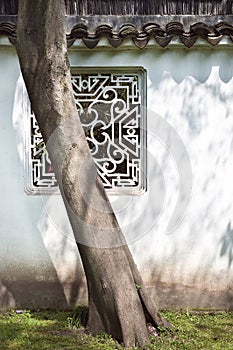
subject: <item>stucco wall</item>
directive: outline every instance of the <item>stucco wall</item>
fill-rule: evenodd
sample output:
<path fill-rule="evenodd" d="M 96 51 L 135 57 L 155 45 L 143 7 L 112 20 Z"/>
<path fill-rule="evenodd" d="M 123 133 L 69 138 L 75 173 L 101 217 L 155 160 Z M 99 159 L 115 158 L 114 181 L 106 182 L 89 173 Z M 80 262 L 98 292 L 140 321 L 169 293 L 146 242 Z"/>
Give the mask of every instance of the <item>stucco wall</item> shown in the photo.
<path fill-rule="evenodd" d="M 148 81 L 147 104 L 148 126 L 148 191 L 140 196 L 110 197 L 135 259 L 149 287 L 161 306 L 231 308 L 233 304 L 232 281 L 233 239 L 232 216 L 233 185 L 231 180 L 233 168 L 233 103 L 233 71 L 232 50 L 228 45 L 215 48 L 200 45 L 192 49 L 185 49 L 176 45 L 164 50 L 154 47 L 148 47 L 143 52 L 126 45 L 119 50 L 111 50 L 104 46 L 91 51 L 78 46 L 70 50 L 71 66 L 143 66 L 147 71 Z M 1 176 L 0 233 L 1 237 L 0 254 L 0 307 L 69 307 L 72 303 L 86 301 L 85 281 L 76 247 L 60 196 L 55 195 L 45 196 L 29 196 L 24 193 L 23 145 L 24 127 L 23 121 L 22 88 L 16 54 L 13 48 L 2 44 L 0 48 L 0 112 Z"/>

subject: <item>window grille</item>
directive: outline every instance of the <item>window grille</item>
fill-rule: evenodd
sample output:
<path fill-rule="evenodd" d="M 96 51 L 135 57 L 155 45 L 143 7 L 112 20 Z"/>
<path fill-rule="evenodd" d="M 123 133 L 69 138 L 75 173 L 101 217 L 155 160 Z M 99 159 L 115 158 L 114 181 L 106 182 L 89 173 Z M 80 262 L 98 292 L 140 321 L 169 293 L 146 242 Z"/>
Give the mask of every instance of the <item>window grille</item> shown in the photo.
<path fill-rule="evenodd" d="M 97 170 L 105 188 L 109 194 L 142 194 L 146 189 L 146 72 L 142 67 L 106 68 L 100 68 L 92 68 L 72 69 L 72 84 L 76 104 L 91 153 L 97 166 Z M 28 133 L 26 143 L 26 168 L 27 172 L 25 189 L 28 194 L 47 194 L 58 191 L 58 186 L 44 142 L 34 115 L 31 111 L 28 111 L 27 119 Z"/>

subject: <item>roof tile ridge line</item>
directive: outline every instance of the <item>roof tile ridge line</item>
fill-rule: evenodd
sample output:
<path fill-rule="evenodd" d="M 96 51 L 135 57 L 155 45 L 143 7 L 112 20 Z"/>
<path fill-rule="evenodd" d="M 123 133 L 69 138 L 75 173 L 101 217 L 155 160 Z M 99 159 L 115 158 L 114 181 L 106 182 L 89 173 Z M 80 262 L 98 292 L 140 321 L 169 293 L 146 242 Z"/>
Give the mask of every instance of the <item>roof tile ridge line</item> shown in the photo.
<path fill-rule="evenodd" d="M 229 36 L 232 41 L 233 39 L 233 25 L 223 21 L 213 25 L 208 25 L 203 22 L 197 22 L 190 25 L 189 31 L 185 31 L 182 23 L 174 21 L 167 24 L 164 29 L 156 23 L 150 22 L 144 24 L 142 29 L 140 31 L 135 24 L 129 23 L 122 24 L 117 33 L 113 31 L 112 27 L 108 24 L 103 24 L 103 23 L 96 27 L 95 33 L 88 31 L 88 27 L 82 23 L 75 25 L 68 36 L 69 40 L 74 41 L 77 39 L 82 39 L 88 48 L 94 48 L 102 37 L 106 37 L 111 45 L 115 47 L 119 46 L 125 38 L 131 38 L 135 45 L 142 49 L 145 47 L 150 39 L 154 38 L 161 47 L 167 46 L 174 37 L 179 37 L 181 41 L 185 46 L 190 47 L 195 43 L 198 37 L 205 39 L 212 45 L 216 45 L 219 43 L 223 36 Z"/>
<path fill-rule="evenodd" d="M 148 42 L 153 37 L 161 47 L 166 47 L 174 37 L 178 37 L 186 47 L 191 47 L 196 41 L 198 37 L 205 39 L 212 45 L 216 45 L 219 43 L 223 36 L 228 36 L 233 42 L 233 25 L 225 21 L 222 21 L 214 25 L 208 25 L 203 22 L 197 22 L 190 25 L 190 29 L 188 32 L 184 30 L 184 26 L 182 23 L 175 21 L 171 21 L 166 25 L 164 30 L 158 23 L 150 22 L 144 24 L 142 29 L 138 30 L 137 25 L 130 23 L 126 23 L 121 26 L 117 32 L 113 32 L 111 25 L 103 24 L 103 23 L 96 27 L 94 34 L 88 32 L 88 26 L 80 23 L 76 24 L 67 36 L 68 46 L 71 47 L 76 39 L 82 39 L 85 45 L 90 49 L 95 47 L 98 43 L 101 37 L 106 37 L 111 45 L 114 47 L 120 46 L 125 38 L 131 38 L 134 44 L 141 49 L 147 46 Z M 16 24 L 7 21 L 7 22 L 0 23 L 0 34 L 4 34 L 9 36 L 10 41 L 14 44 L 14 40 L 16 40 Z"/>

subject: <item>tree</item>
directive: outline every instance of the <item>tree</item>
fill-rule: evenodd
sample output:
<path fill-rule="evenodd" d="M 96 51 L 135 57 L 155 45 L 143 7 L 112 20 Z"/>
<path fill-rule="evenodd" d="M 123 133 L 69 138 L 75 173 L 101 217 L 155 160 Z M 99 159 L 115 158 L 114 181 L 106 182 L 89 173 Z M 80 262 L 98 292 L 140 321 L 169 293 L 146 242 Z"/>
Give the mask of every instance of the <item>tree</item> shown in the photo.
<path fill-rule="evenodd" d="M 65 0 L 37 0 L 32 4 L 30 0 L 20 0 L 19 4 L 16 47 L 22 72 L 32 106 L 46 145 L 55 173 L 74 234 L 84 267 L 88 286 L 89 306 L 88 322 L 87 327 L 93 334 L 103 331 L 109 333 L 119 341 L 123 341 L 126 347 L 131 347 L 137 344 L 143 347 L 148 341 L 147 320 L 157 327 L 170 325 L 161 316 L 147 292 L 109 202 L 103 186 L 97 175 L 95 166 L 90 153 L 80 121 L 73 96 L 67 50 L 65 20 Z"/>

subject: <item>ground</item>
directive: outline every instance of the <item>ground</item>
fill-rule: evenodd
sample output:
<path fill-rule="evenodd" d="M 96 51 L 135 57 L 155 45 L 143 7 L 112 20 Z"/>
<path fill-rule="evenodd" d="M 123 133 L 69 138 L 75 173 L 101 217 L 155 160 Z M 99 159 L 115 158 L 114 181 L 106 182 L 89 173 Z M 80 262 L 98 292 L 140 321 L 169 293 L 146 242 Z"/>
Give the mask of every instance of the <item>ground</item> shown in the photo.
<path fill-rule="evenodd" d="M 85 321 L 86 311 L 86 307 L 80 307 L 71 312 L 41 311 L 34 312 L 22 310 L 2 312 L 0 315 L 0 346 L 1 350 L 72 350 L 123 350 L 123 347 L 115 342 L 112 338 L 105 334 L 100 334 L 95 338 L 85 332 L 81 324 Z M 151 344 L 145 350 L 154 350 L 158 349 L 165 350 L 198 350 L 196 349 L 208 350 L 212 349 L 227 350 L 233 349 L 233 313 L 229 312 L 198 310 L 180 310 L 178 311 L 163 311 L 162 314 L 174 325 L 174 329 L 170 332 L 163 331 L 159 336 L 151 337 Z"/>

